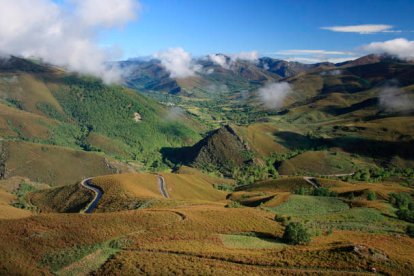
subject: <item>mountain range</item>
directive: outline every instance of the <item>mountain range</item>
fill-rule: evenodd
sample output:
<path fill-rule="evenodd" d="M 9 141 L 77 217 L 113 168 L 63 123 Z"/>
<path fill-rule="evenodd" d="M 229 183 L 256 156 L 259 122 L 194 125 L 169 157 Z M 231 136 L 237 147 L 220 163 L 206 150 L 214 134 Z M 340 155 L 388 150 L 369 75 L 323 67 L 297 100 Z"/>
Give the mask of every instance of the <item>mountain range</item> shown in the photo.
<path fill-rule="evenodd" d="M 414 168 L 414 68 L 413 62 L 382 55 L 371 55 L 343 63 L 305 64 L 263 57 L 252 62 L 219 54 L 190 61 L 195 71 L 189 76 L 174 79 L 161 60 L 129 60 L 115 63 L 123 73 L 123 82 L 116 84 L 106 84 L 98 78 L 69 71 L 37 60 L 14 57 L 0 59 L 0 231 L 3 236 L 0 246 L 0 275 L 47 275 L 170 274 L 227 274 L 229 265 L 236 274 L 320 273 L 370 273 L 374 271 L 385 274 L 408 275 L 413 269 L 411 227 L 413 222 Z M 300 230 L 300 237 L 289 237 L 291 228 Z"/>

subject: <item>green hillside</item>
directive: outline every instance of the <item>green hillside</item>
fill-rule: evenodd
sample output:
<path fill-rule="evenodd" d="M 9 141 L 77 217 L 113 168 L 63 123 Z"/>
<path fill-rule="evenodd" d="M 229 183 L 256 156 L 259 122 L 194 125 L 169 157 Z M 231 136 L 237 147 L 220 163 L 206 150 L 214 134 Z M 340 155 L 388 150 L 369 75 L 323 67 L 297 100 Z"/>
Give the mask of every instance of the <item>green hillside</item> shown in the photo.
<path fill-rule="evenodd" d="M 122 160 L 129 160 L 140 162 L 149 167 L 157 167 L 161 166 L 159 150 L 164 147 L 189 145 L 201 138 L 200 133 L 204 131 L 204 127 L 185 112 L 179 113 L 146 97 L 117 85 L 108 86 L 103 84 L 100 80 L 90 77 L 83 77 L 66 73 L 59 69 L 22 59 L 13 58 L 0 64 L 0 124 L 1 130 L 0 137 L 7 140 L 14 140 L 69 147 L 80 150 L 100 152 Z"/>

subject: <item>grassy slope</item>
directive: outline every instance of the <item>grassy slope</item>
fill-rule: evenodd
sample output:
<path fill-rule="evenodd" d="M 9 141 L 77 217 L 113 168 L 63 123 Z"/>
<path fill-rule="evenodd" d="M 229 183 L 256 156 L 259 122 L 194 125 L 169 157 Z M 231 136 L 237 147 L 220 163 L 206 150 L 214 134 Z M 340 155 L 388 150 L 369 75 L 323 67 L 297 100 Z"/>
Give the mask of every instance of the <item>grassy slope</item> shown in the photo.
<path fill-rule="evenodd" d="M 334 152 L 336 153 L 325 151 L 309 151 L 298 155 L 288 160 L 281 162 L 281 163 L 278 169 L 279 173 L 284 175 L 305 174 L 317 174 L 321 175 L 338 174 L 345 174 L 354 172 L 357 168 L 360 169 L 361 167 L 357 167 L 350 156 L 342 153 Z"/>
<path fill-rule="evenodd" d="M 224 182 L 222 179 L 213 177 L 196 175 L 180 174 L 162 173 L 165 179 L 167 184 L 168 193 L 172 199 L 190 200 L 213 201 L 211 202 L 225 201 L 226 193 L 218 190 L 213 187 L 214 184 L 220 184 Z"/>
<path fill-rule="evenodd" d="M 402 236 L 335 230 L 331 236 L 324 235 L 314 238 L 310 245 L 302 246 L 283 245 L 283 250 L 278 246 L 259 250 L 255 247 L 267 246 L 271 243 L 278 242 L 283 232 L 283 227 L 271 219 L 272 215 L 264 211 L 247 208 L 231 209 L 214 206 L 193 206 L 170 209 L 154 209 L 103 214 L 81 215 L 43 215 L 18 221 L 0 221 L 0 229 L 3 234 L 0 250 L 0 271 L 7 274 L 22 273 L 40 273 L 51 274 L 50 270 L 64 271 L 79 267 L 89 259 L 98 262 L 94 269 L 102 264 L 97 273 L 98 275 L 117 274 L 135 274 L 139 273 L 160 274 L 173 271 L 178 274 L 222 274 L 230 268 L 235 275 L 250 273 L 263 274 L 294 273 L 323 273 L 327 274 L 347 272 L 354 273 L 367 273 L 374 267 L 381 273 L 408 274 L 414 266 L 413 240 Z M 252 233 L 265 237 L 268 242 L 256 240 L 237 244 L 238 248 L 229 248 L 229 243 L 223 243 L 222 236 Z M 112 244 L 111 248 L 116 249 L 113 257 L 100 263 L 92 256 L 100 256 L 100 250 L 107 248 L 107 244 Z M 365 246 L 367 250 L 359 253 L 352 249 L 356 246 Z M 34 242 L 27 243 L 26 236 L 31 236 Z M 387 258 L 376 258 L 383 255 Z M 8 250 L 6 256 L 4 248 Z"/>
<path fill-rule="evenodd" d="M 262 157 L 266 157 L 276 152 L 283 153 L 287 151 L 287 149 L 278 143 L 275 139 L 275 134 L 278 130 L 277 126 L 273 124 L 265 123 L 258 123 L 247 126 L 236 126 L 235 128 L 238 132 L 247 142 L 252 149 L 257 155 Z"/>
<path fill-rule="evenodd" d="M 178 173 L 161 173 L 165 180 L 170 199 L 165 199 L 160 192 L 158 178 L 156 174 L 144 173 L 129 173 L 99 176 L 92 179 L 93 183 L 103 190 L 103 195 L 99 202 L 96 212 L 108 212 L 153 207 L 174 206 L 188 203 L 201 204 L 216 202 L 220 205 L 224 205 L 226 198 L 226 192 L 215 189 L 214 185 L 225 183 L 229 185 L 233 184 L 233 180 L 223 179 L 207 175 L 190 168 L 184 168 Z M 68 185 L 51 189 L 41 190 L 30 194 L 30 201 L 43 212 L 79 212 L 92 198 L 92 193 L 76 184 L 74 185 Z"/>
<path fill-rule="evenodd" d="M 18 208 L 11 206 L 11 202 L 12 203 L 16 200 L 16 196 L 8 192 L 1 188 L 0 189 L 0 220 L 7 219 L 18 219 L 28 217 L 32 215 L 30 211 Z"/>
<path fill-rule="evenodd" d="M 78 213 L 86 207 L 93 198 L 94 194 L 90 191 L 85 189 L 80 188 L 79 184 L 72 185 L 68 185 L 60 187 L 38 191 L 32 193 L 28 195 L 31 203 L 37 207 L 39 211 L 43 213 L 46 212 L 73 213 Z"/>
<path fill-rule="evenodd" d="M 147 165 L 156 167 L 160 165 L 161 156 L 158 152 L 161 148 L 191 144 L 200 138 L 199 133 L 203 131 L 203 126 L 192 119 L 185 113 L 176 114 L 175 111 L 137 93 L 118 86 L 106 86 L 96 79 L 71 75 L 58 70 L 24 60 L 15 58 L 8 63 L 2 63 L 0 67 L 0 119 L 1 137 L 7 139 L 11 138 L 33 142 L 38 142 L 89 150 L 97 150 L 122 159 L 132 159 L 143 162 Z M 142 116 L 142 121 L 138 123 L 133 120 L 135 111 Z"/>
<path fill-rule="evenodd" d="M 192 202 L 203 201 L 224 201 L 226 193 L 213 188 L 213 184 L 219 184 L 227 181 L 221 179 L 201 174 L 182 174 L 162 173 L 165 179 L 167 190 L 171 199 L 166 201 L 161 194 L 157 176 L 154 174 L 138 173 L 140 174 L 122 174 L 105 176 L 94 178 L 93 183 L 102 188 L 104 194 L 98 206 L 97 211 L 110 211 L 128 209 L 142 208 L 148 204 L 158 206 L 178 203 L 182 201 Z"/>
<path fill-rule="evenodd" d="M 48 183 L 54 186 L 72 184 L 86 177 L 114 173 L 120 170 L 127 170 L 127 166 L 122 166 L 118 168 L 112 165 L 110 160 L 101 155 L 61 147 L 44 145 L 22 142 L 3 142 L 6 151 L 5 172 L 5 177 L 8 178 L 15 176 L 24 176 L 29 178 L 34 181 Z"/>

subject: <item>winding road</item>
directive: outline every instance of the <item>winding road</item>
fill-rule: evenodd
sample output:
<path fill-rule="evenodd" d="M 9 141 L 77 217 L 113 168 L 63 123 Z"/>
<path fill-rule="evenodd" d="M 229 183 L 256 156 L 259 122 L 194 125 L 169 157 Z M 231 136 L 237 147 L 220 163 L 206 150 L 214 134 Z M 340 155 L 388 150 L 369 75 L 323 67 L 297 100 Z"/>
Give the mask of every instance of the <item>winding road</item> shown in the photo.
<path fill-rule="evenodd" d="M 103 194 L 102 190 L 98 187 L 92 184 L 91 181 L 94 178 L 88 178 L 81 181 L 81 186 L 94 192 L 95 196 L 91 202 L 83 209 L 82 213 L 92 213 L 96 208 Z"/>
<path fill-rule="evenodd" d="M 158 179 L 159 187 L 161 193 L 165 198 L 169 198 L 169 195 L 167 190 L 165 178 L 161 175 L 157 175 Z"/>
<path fill-rule="evenodd" d="M 92 184 L 91 180 L 94 178 L 88 178 L 81 181 L 80 185 L 85 188 L 92 191 L 95 195 L 95 196 L 91 202 L 80 212 L 83 213 L 91 213 L 96 209 L 99 202 L 103 195 L 103 191 L 97 186 Z M 160 193 L 166 198 L 170 198 L 167 190 L 165 178 L 161 175 L 157 175 Z"/>

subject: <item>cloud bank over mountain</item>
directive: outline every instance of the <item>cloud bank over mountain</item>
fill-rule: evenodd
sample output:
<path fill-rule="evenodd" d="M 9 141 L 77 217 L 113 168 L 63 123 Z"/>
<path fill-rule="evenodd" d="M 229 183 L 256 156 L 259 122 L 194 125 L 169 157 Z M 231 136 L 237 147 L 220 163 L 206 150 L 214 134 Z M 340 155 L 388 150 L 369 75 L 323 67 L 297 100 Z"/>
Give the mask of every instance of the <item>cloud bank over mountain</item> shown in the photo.
<path fill-rule="evenodd" d="M 0 48 L 3 54 L 39 58 L 45 62 L 65 67 L 70 70 L 102 77 L 105 82 L 115 82 L 119 80 L 120 74 L 116 68 L 109 68 L 105 65 L 106 61 L 119 57 L 119 50 L 115 48 L 109 49 L 104 49 L 99 46 L 97 40 L 98 33 L 101 28 L 108 28 L 121 27 L 130 21 L 136 19 L 140 8 L 139 2 L 132 0 L 67 0 L 62 4 L 58 4 L 50 0 L 1 0 L 0 5 Z"/>
<path fill-rule="evenodd" d="M 170 74 L 170 78 L 184 78 L 188 77 L 195 76 L 196 72 L 200 71 L 202 69 L 201 65 L 196 64 L 192 58 L 191 54 L 187 52 L 182 48 L 178 47 L 179 48 L 172 48 L 162 51 L 155 53 L 154 57 L 160 60 L 162 64 Z"/>
<path fill-rule="evenodd" d="M 382 42 L 374 42 L 369 44 L 362 47 L 363 50 L 370 53 L 382 54 L 386 53 L 397 57 L 401 59 L 412 60 L 414 59 L 414 41 L 410 41 L 404 38 L 398 38 L 396 39 L 390 40 Z"/>

